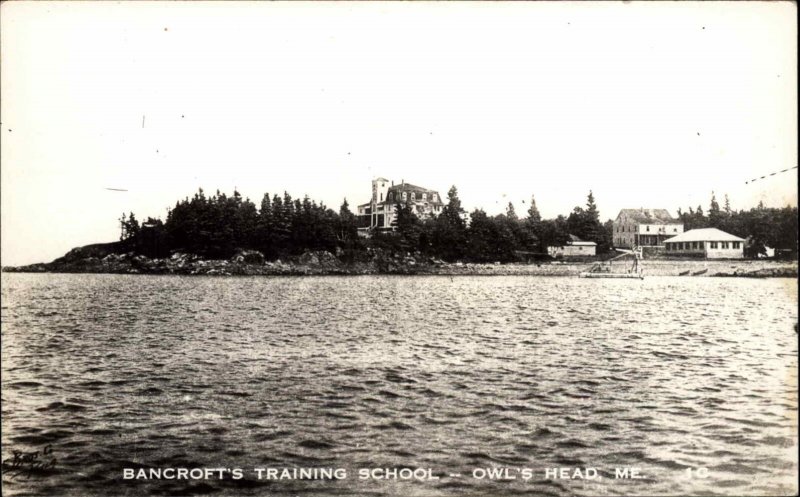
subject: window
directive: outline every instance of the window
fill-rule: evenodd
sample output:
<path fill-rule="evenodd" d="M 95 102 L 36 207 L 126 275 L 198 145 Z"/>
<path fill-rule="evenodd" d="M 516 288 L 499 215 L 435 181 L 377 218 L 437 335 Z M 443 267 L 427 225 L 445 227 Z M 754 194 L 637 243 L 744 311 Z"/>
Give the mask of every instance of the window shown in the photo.
<path fill-rule="evenodd" d="M 650 231 L 650 227 L 649 224 L 646 228 L 646 231 L 648 232 Z"/>
<path fill-rule="evenodd" d="M 425 201 L 427 200 L 427 195 L 426 193 L 422 193 L 422 200 Z"/>
<path fill-rule="evenodd" d="M 722 247 L 720 248 L 724 249 L 728 249 L 729 248 L 728 246 L 728 242 L 720 242 L 722 243 Z"/>
<path fill-rule="evenodd" d="M 677 232 L 677 228 L 673 228 L 673 232 L 677 233 L 675 232 Z"/>
<path fill-rule="evenodd" d="M 405 201 L 407 200 L 407 192 L 402 192 L 402 200 Z"/>
<path fill-rule="evenodd" d="M 383 199 L 383 193 L 380 193 L 380 200 L 382 203 Z"/>
<path fill-rule="evenodd" d="M 735 249 L 739 249 L 740 247 L 740 242 L 732 242 L 732 248 Z"/>

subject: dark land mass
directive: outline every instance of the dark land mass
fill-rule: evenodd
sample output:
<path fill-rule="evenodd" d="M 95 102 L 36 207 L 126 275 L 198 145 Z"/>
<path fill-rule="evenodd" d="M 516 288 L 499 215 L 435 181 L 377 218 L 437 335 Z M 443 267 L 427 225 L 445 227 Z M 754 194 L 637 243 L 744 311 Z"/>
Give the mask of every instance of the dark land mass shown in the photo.
<path fill-rule="evenodd" d="M 615 229 L 613 221 L 601 222 L 592 191 L 588 194 L 585 207 L 576 207 L 570 215 L 543 220 L 531 196 L 526 218 L 519 218 L 510 202 L 505 214 L 490 216 L 478 208 L 469 215 L 469 223 L 454 185 L 439 213 L 422 215 L 414 202 L 396 204 L 391 230 L 372 227 L 370 215 L 355 216 L 345 199 L 338 212 L 308 198 L 264 194 L 259 207 L 235 191 L 231 196 L 218 192 L 208 197 L 202 190 L 178 202 L 169 211 L 165 222 L 150 217 L 141 225 L 133 213 L 120 217 L 120 241 L 75 248 L 52 262 L 2 269 L 9 272 L 36 272 L 201 275 L 356 275 L 365 274 L 488 275 L 533 275 L 576 276 L 602 263 L 601 272 L 627 272 L 633 270 L 631 257 L 615 260 L 620 253 L 613 248 L 612 237 Z M 720 208 L 713 196 L 708 217 L 699 208 L 679 217 L 686 228 L 717 227 L 747 240 L 742 253 L 749 259 L 727 260 L 677 259 L 657 250 L 643 251 L 643 275 L 779 277 L 797 277 L 797 208 L 772 209 L 761 206 L 740 212 Z M 576 240 L 594 241 L 597 255 L 580 259 L 552 259 L 550 249 Z M 771 261 L 760 259 L 768 246 L 787 260 Z"/>
<path fill-rule="evenodd" d="M 184 252 L 176 252 L 168 257 L 153 258 L 127 251 L 125 242 L 103 243 L 76 248 L 52 262 L 15 267 L 4 267 L 3 272 L 48 273 L 168 274 L 183 275 L 244 275 L 248 276 L 303 275 L 365 275 L 370 274 L 469 275 L 508 275 L 577 276 L 580 272 L 587 271 L 595 261 L 587 259 L 577 260 L 543 261 L 530 263 L 451 263 L 417 254 L 370 250 L 358 261 L 348 261 L 328 251 L 308 251 L 302 254 L 272 261 L 267 261 L 262 253 L 254 250 L 239 250 L 230 259 L 211 259 Z M 642 261 L 644 276 L 782 277 L 798 278 L 798 261 L 663 259 Z M 612 269 L 623 273 L 629 264 L 621 261 Z"/>

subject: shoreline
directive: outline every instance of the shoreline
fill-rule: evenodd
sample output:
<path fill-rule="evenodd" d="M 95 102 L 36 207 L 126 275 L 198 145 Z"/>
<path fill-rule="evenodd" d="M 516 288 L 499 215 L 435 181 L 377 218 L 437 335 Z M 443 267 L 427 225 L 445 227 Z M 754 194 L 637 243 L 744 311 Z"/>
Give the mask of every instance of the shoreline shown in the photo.
<path fill-rule="evenodd" d="M 430 260 L 421 262 L 411 257 L 377 257 L 365 262 L 343 262 L 329 252 L 314 252 L 291 258 L 286 261 L 264 261 L 262 254 L 242 253 L 228 260 L 204 259 L 194 255 L 178 253 L 169 258 L 155 259 L 129 254 L 110 254 L 103 258 L 91 257 L 70 260 L 58 259 L 50 263 L 42 263 L 16 267 L 3 267 L 1 271 L 11 273 L 153 274 L 232 276 L 291 276 L 334 275 L 347 276 L 370 275 L 430 275 L 453 276 L 471 275 L 576 277 L 591 267 L 592 262 L 557 261 L 536 263 L 448 263 Z M 798 261 L 773 261 L 742 259 L 714 260 L 644 259 L 641 263 L 644 276 L 733 277 L 765 278 L 780 277 L 798 278 Z M 627 266 L 621 265 L 615 272 L 624 272 Z"/>

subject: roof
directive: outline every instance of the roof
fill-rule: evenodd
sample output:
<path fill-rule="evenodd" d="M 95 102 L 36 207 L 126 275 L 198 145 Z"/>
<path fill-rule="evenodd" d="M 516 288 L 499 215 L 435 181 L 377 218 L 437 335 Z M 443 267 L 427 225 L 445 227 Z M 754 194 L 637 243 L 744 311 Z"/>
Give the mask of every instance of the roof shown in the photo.
<path fill-rule="evenodd" d="M 564 246 L 570 245 L 571 246 L 596 246 L 597 244 L 591 241 L 585 241 L 581 239 L 578 236 L 571 234 L 568 235 L 569 238 Z"/>
<path fill-rule="evenodd" d="M 635 222 L 649 224 L 664 224 L 671 223 L 680 224 L 680 220 L 673 218 L 666 209 L 650 209 L 641 208 L 637 209 L 622 209 L 616 218 L 619 219 L 623 214 Z"/>
<path fill-rule="evenodd" d="M 396 196 L 391 199 L 390 193 L 414 193 L 415 201 L 418 203 L 422 201 L 421 197 L 417 194 L 427 194 L 427 198 L 423 201 L 431 205 L 441 205 L 443 204 L 437 191 L 424 188 L 408 183 L 401 183 L 388 187 L 386 199 L 382 202 L 377 203 L 390 204 L 395 204 L 403 202 Z M 405 202 L 411 202 L 410 198 Z M 432 195 L 436 195 L 435 199 Z"/>
<path fill-rule="evenodd" d="M 720 230 L 716 228 L 705 228 L 701 229 L 693 229 L 671 238 L 665 240 L 665 242 L 685 242 L 708 241 L 735 241 L 744 242 L 744 239 Z"/>
<path fill-rule="evenodd" d="M 439 193 L 435 191 L 408 183 L 401 183 L 389 187 L 387 191 L 411 191 L 423 193 Z"/>

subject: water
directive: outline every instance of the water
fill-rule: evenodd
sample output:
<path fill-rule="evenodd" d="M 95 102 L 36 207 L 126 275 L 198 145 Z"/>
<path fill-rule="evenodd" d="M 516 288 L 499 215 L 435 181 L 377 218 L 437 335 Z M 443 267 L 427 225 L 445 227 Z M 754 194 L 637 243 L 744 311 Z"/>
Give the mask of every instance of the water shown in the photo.
<path fill-rule="evenodd" d="M 2 279 L 2 438 L 4 459 L 14 450 L 35 451 L 51 446 L 55 467 L 23 477 L 4 474 L 4 494 L 11 495 L 281 495 L 634 495 L 764 495 L 797 493 L 797 281 L 780 279 L 649 278 L 642 281 L 528 277 L 384 277 L 223 278 L 158 276 L 3 274 Z M 243 468 L 243 479 L 171 480 L 123 480 L 123 468 Z M 346 479 L 257 481 L 253 468 L 345 468 Z M 359 480 L 358 468 L 430 468 L 437 480 Z M 546 467 L 596 467 L 601 479 L 545 480 Z M 476 479 L 473 470 L 507 467 L 516 480 Z M 636 466 L 647 479 L 615 480 L 615 468 Z M 522 468 L 530 468 L 532 479 L 522 479 Z"/>

